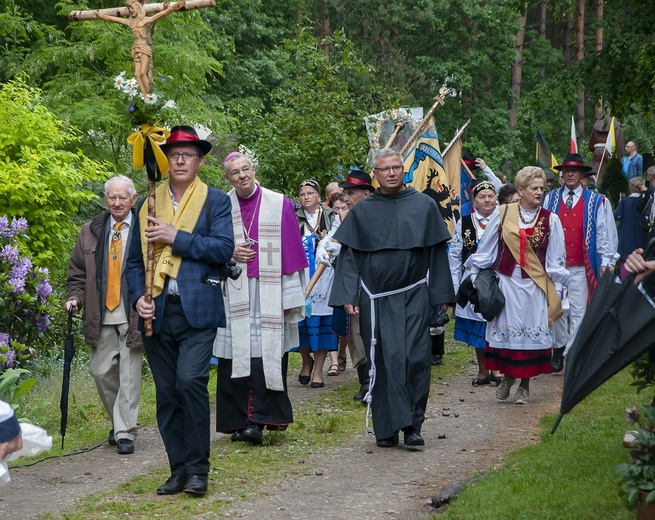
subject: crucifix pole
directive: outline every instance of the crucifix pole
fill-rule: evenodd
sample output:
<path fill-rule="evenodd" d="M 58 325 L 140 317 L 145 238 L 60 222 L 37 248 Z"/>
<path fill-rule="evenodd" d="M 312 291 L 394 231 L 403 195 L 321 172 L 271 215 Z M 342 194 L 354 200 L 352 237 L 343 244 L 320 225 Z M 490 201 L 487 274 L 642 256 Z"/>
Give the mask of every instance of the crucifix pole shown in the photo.
<path fill-rule="evenodd" d="M 144 97 L 151 92 L 153 85 L 153 61 L 152 28 L 156 21 L 175 11 L 185 11 L 215 6 L 215 0 L 184 0 L 176 2 L 150 3 L 145 0 L 126 0 L 125 7 L 84 11 L 73 11 L 68 14 L 68 19 L 72 21 L 94 20 L 99 19 L 127 26 L 134 37 L 131 52 L 135 70 L 135 78 Z M 159 146 L 151 136 L 157 134 L 159 139 L 168 137 L 168 131 L 151 126 L 144 121 L 138 134 L 140 138 L 133 140 L 144 144 L 143 154 L 148 177 L 147 192 L 147 204 L 148 216 L 156 218 L 156 199 L 155 194 L 156 184 L 167 171 L 160 171 L 156 161 L 154 148 Z M 145 299 L 149 304 L 152 300 L 152 292 L 154 273 L 155 244 L 150 242 L 147 247 L 146 266 Z M 144 332 L 147 337 L 153 334 L 152 320 L 144 320 Z"/>

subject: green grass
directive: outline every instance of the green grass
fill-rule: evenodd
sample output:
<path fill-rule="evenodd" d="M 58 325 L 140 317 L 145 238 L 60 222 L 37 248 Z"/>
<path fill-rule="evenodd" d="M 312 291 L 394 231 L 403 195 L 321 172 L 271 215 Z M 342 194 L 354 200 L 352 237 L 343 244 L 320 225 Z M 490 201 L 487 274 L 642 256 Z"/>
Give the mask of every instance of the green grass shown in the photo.
<path fill-rule="evenodd" d="M 604 385 L 564 417 L 555 435 L 549 435 L 556 416 L 543 418 L 540 442 L 507 455 L 502 469 L 488 472 L 483 479 L 471 485 L 441 514 L 434 517 L 440 519 L 623 519 L 634 518 L 634 512 L 628 510 L 619 498 L 615 470 L 617 464 L 627 461 L 628 454 L 620 442 L 627 428 L 624 409 L 636 403 L 647 403 L 650 399 L 649 394 L 637 395 L 630 385 L 631 377 L 623 372 Z M 351 399 L 359 385 L 354 381 L 294 404 L 295 423 L 285 432 L 266 432 L 263 447 L 252 447 L 239 443 L 231 443 L 227 435 L 212 443 L 210 493 L 203 501 L 184 496 L 156 497 L 152 491 L 168 477 L 168 468 L 160 468 L 138 477 L 110 492 L 98 493 L 84 499 L 69 513 L 41 515 L 41 519 L 136 518 L 187 518 L 192 517 L 217 518 L 241 501 L 252 500 L 265 493 L 274 493 L 275 484 L 286 477 L 314 472 L 307 458 L 316 451 L 326 451 L 350 441 L 364 430 L 363 407 Z M 66 439 L 66 452 L 96 444 L 106 438 L 107 422 L 93 383 L 84 366 L 78 366 L 75 371 L 74 394 L 71 404 L 71 421 Z M 22 408 L 26 415 L 52 432 L 59 431 L 59 414 L 52 411 L 60 399 L 57 375 L 39 382 Z M 474 349 L 448 339 L 446 349 L 445 364 L 432 372 L 433 384 L 476 370 Z M 155 424 L 154 385 L 146 374 L 142 387 L 140 424 Z M 300 368 L 300 355 L 291 355 L 290 370 Z M 52 455 L 61 455 L 60 439 L 55 435 Z M 215 377 L 213 372 L 210 387 L 213 400 Z M 440 394 L 438 385 L 432 396 Z"/>
<path fill-rule="evenodd" d="M 468 518 L 485 519 L 598 519 L 633 519 L 636 513 L 628 510 L 619 497 L 615 466 L 628 460 L 628 452 L 621 444 L 623 435 L 629 428 L 625 421 L 625 409 L 635 403 L 649 401 L 647 394 L 636 395 L 634 389 L 629 387 L 631 379 L 627 373 L 621 373 L 600 388 L 565 416 L 554 435 L 549 434 L 557 416 L 544 417 L 541 422 L 542 429 L 540 443 L 517 450 L 507 455 L 503 469 L 489 472 L 486 477 L 471 485 L 447 508 L 446 512 L 434 517 L 443 520 Z"/>

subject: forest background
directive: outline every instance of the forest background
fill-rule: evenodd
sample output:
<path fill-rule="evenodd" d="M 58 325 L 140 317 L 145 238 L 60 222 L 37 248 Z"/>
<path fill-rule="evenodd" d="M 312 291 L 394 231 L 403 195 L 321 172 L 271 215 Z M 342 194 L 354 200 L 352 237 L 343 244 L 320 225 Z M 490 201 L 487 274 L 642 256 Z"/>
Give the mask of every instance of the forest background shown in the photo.
<path fill-rule="evenodd" d="M 293 196 L 301 179 L 314 178 L 322 184 L 344 178 L 351 165 L 365 166 L 369 145 L 362 117 L 385 110 L 415 106 L 429 107 L 442 84 L 454 93 L 434 115 L 443 148 L 466 119 L 472 120 L 463 137 L 463 147 L 510 177 L 523 166 L 533 163 L 537 126 L 559 160 L 568 152 L 571 118 L 574 114 L 580 151 L 590 160 L 587 142 L 594 121 L 603 113 L 621 119 L 625 139 L 637 141 L 641 153 L 655 146 L 654 91 L 655 50 L 651 17 L 655 9 L 655 0 L 521 1 L 495 0 L 217 0 L 215 8 L 171 14 L 157 22 L 153 32 L 155 93 L 176 103 L 164 124 L 200 124 L 211 130 L 216 144 L 202 173 L 208 184 L 223 187 L 221 157 L 241 144 L 258 156 L 258 177 L 264 185 Z M 102 21 L 68 22 L 69 11 L 123 6 L 123 1 L 59 0 L 0 0 L 0 111 L 3 121 L 0 137 L 0 214 L 28 219 L 30 240 L 21 240 L 21 249 L 31 254 L 36 265 L 49 266 L 58 306 L 65 290 L 65 269 L 79 225 L 102 210 L 102 181 L 118 172 L 132 177 L 141 193 L 145 193 L 145 173 L 131 168 L 132 151 L 125 138 L 136 129 L 125 99 L 113 84 L 122 71 L 132 76 L 131 33 L 123 26 Z M 43 345 L 60 344 L 62 327 L 54 327 L 57 337 L 45 335 Z M 53 315 L 55 322 L 64 323 L 63 316 Z"/>

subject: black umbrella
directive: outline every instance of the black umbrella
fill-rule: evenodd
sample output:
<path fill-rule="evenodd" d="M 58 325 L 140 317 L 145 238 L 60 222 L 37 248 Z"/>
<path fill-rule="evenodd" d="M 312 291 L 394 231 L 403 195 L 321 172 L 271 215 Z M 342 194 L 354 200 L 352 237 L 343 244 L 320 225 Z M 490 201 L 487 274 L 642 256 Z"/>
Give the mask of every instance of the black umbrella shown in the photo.
<path fill-rule="evenodd" d="M 606 271 L 599 283 L 567 357 L 567 364 L 559 417 L 550 433 L 554 433 L 564 415 L 600 385 L 655 346 L 655 309 L 635 284 L 632 277 L 628 277 L 623 283 L 618 282 L 614 274 Z M 651 259 L 655 249 L 653 241 L 643 257 Z"/>
<path fill-rule="evenodd" d="M 72 360 L 75 354 L 74 339 L 72 330 L 73 318 L 73 307 L 71 306 L 68 312 L 68 327 L 65 339 L 64 352 L 64 366 L 62 380 L 62 387 L 60 403 L 61 417 L 60 431 L 62 438 L 62 450 L 64 447 L 64 441 L 66 430 L 68 415 L 68 406 L 70 379 L 71 365 Z"/>

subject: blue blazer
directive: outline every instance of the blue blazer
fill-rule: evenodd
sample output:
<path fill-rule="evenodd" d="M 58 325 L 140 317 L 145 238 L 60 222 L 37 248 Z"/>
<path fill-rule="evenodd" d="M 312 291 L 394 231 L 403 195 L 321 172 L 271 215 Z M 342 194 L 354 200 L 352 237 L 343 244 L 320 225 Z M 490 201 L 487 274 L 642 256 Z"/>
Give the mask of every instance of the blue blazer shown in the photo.
<path fill-rule="evenodd" d="M 207 275 L 218 278 L 220 266 L 230 260 L 234 250 L 233 227 L 231 213 L 231 203 L 229 197 L 220 190 L 210 187 L 206 201 L 192 234 L 179 229 L 171 251 L 183 259 L 177 277 L 182 307 L 190 325 L 197 329 L 225 327 L 225 312 L 221 285 L 216 286 L 203 283 Z M 145 293 L 145 268 L 141 247 L 140 221 L 137 217 L 130 241 L 130 250 L 126 267 L 126 273 L 131 303 L 134 309 L 137 301 Z M 155 301 L 155 319 L 153 323 L 153 332 L 157 333 L 162 325 L 168 281 L 163 292 Z M 137 207 L 137 214 L 144 203 L 142 199 Z M 143 320 L 139 319 L 139 327 L 143 330 Z"/>

